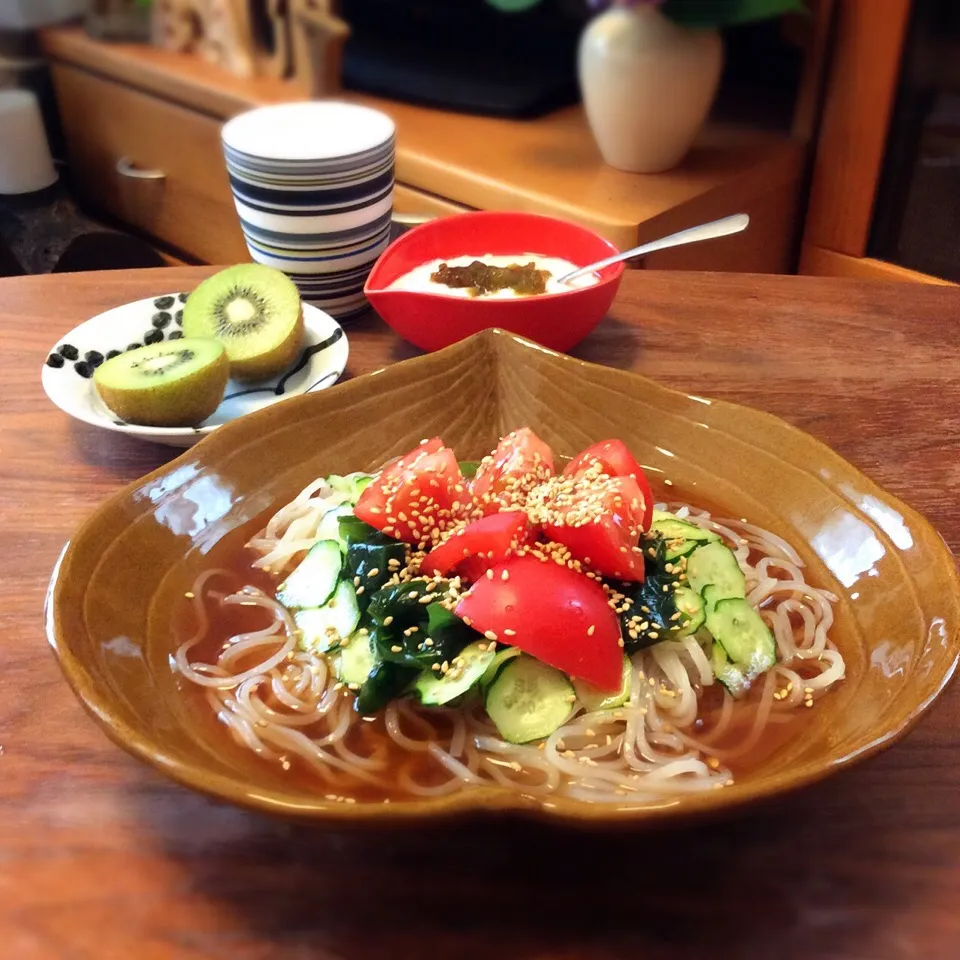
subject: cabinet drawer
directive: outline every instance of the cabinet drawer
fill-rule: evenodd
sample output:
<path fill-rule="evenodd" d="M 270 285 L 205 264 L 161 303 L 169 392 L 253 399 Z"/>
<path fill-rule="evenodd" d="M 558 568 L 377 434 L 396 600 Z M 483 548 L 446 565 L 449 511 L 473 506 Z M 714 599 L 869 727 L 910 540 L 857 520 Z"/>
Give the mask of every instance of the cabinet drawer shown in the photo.
<path fill-rule="evenodd" d="M 250 259 L 237 220 L 222 154 L 219 120 L 172 104 L 73 67 L 57 63 L 52 70 L 77 189 L 90 204 L 147 233 L 158 240 L 203 262 L 228 263 Z M 157 171 L 163 177 L 143 179 L 117 169 L 125 162 L 134 171 Z"/>

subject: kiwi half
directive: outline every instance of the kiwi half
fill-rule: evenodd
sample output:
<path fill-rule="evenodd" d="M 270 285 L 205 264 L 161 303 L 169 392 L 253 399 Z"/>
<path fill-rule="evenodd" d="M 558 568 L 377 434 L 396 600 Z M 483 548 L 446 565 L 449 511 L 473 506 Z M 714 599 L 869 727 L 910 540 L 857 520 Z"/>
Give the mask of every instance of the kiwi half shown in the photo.
<path fill-rule="evenodd" d="M 252 263 L 230 267 L 205 280 L 188 297 L 183 313 L 183 331 L 186 338 L 215 338 L 224 344 L 230 364 L 231 376 L 238 380 L 255 381 L 267 379 L 281 373 L 292 365 L 302 348 L 304 332 L 301 299 L 296 285 L 282 272 L 260 264 Z"/>
<path fill-rule="evenodd" d="M 193 426 L 203 421 L 215 411 L 223 398 L 230 370 L 224 346 L 216 340 L 184 339 L 147 345 L 137 350 L 124 353 L 102 363 L 96 370 L 93 377 L 96 390 L 107 407 L 121 419 L 134 424 L 167 427 Z"/>

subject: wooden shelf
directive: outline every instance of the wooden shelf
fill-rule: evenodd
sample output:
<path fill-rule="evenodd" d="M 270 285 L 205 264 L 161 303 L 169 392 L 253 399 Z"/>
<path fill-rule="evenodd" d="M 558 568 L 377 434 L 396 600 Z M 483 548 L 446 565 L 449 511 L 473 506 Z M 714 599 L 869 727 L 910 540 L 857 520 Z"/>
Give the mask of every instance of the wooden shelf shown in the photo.
<path fill-rule="evenodd" d="M 716 240 L 687 250 L 687 255 L 666 251 L 649 260 L 650 267 L 783 271 L 791 266 L 797 205 L 806 156 L 805 145 L 783 134 L 708 124 L 687 160 L 678 169 L 657 175 L 636 175 L 615 170 L 602 162 L 580 107 L 568 108 L 534 121 L 515 121 L 457 114 L 347 93 L 344 98 L 381 108 L 395 119 L 398 131 L 397 182 L 466 208 L 528 210 L 566 218 L 593 228 L 622 248 L 713 217 L 745 210 L 754 216 L 754 226 L 736 246 Z M 221 120 L 256 105 L 293 99 L 297 96 L 283 81 L 264 79 L 244 80 L 195 58 L 140 45 L 103 43 L 90 38 L 78 28 L 57 28 L 43 33 L 43 46 L 51 58 Z"/>

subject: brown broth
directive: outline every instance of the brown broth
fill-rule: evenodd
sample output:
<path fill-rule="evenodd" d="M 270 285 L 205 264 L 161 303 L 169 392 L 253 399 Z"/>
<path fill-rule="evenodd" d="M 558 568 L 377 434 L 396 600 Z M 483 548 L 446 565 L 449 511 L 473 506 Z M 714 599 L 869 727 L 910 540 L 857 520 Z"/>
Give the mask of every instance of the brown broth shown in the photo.
<path fill-rule="evenodd" d="M 288 768 L 279 762 L 262 759 L 247 748 L 236 744 L 212 711 L 201 688 L 178 677 L 178 684 L 189 701 L 189 712 L 203 738 L 216 741 L 218 752 L 239 767 L 254 771 L 262 779 L 265 767 L 272 769 L 276 784 L 342 797 L 359 802 L 385 802 L 410 798 L 400 781 L 402 769 L 406 768 L 420 785 L 435 786 L 450 778 L 439 762 L 422 753 L 412 754 L 396 745 L 386 733 L 382 715 L 352 726 L 345 741 L 350 749 L 365 756 L 378 750 L 386 751 L 390 783 L 386 787 L 374 786 L 340 773 L 336 785 L 327 784 L 309 764 L 292 754 Z M 248 583 L 272 594 L 277 582 L 272 576 L 250 566 L 256 555 L 245 545 L 273 513 L 273 509 L 224 537 L 206 556 L 205 568 L 223 570 L 229 573 L 210 582 L 206 591 L 233 592 Z M 215 662 L 226 640 L 237 633 L 260 629 L 270 622 L 266 614 L 256 607 L 238 606 L 218 607 L 210 600 L 206 606 L 212 622 L 208 634 L 190 653 L 191 662 Z M 787 722 L 768 725 L 756 745 L 741 756 L 723 763 L 737 779 L 751 776 L 795 737 L 812 712 L 800 707 L 793 710 Z M 197 623 L 192 601 L 183 596 L 193 585 L 185 582 L 180 593 L 181 601 L 173 612 L 173 650 L 194 634 Z M 712 745 L 718 749 L 734 746 L 744 736 L 757 709 L 761 687 L 759 683 L 736 708 L 740 716 L 733 732 Z M 718 719 L 722 693 L 717 685 L 702 692 L 698 721 L 686 732 L 695 737 L 710 731 Z M 443 742 L 442 720 L 436 721 Z M 343 696 L 352 698 L 354 694 L 344 691 Z"/>

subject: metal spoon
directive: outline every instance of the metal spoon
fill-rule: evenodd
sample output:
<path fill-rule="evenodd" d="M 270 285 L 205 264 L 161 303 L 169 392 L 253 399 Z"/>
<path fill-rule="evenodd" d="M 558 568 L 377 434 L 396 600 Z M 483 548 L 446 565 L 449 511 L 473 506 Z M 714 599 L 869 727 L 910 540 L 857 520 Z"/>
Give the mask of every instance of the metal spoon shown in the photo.
<path fill-rule="evenodd" d="M 664 249 L 738 233 L 746 229 L 750 221 L 749 215 L 740 213 L 677 232 L 668 236 L 636 247 L 578 269 L 560 277 L 557 282 L 566 283 L 583 275 L 600 270 L 611 265 Z"/>

